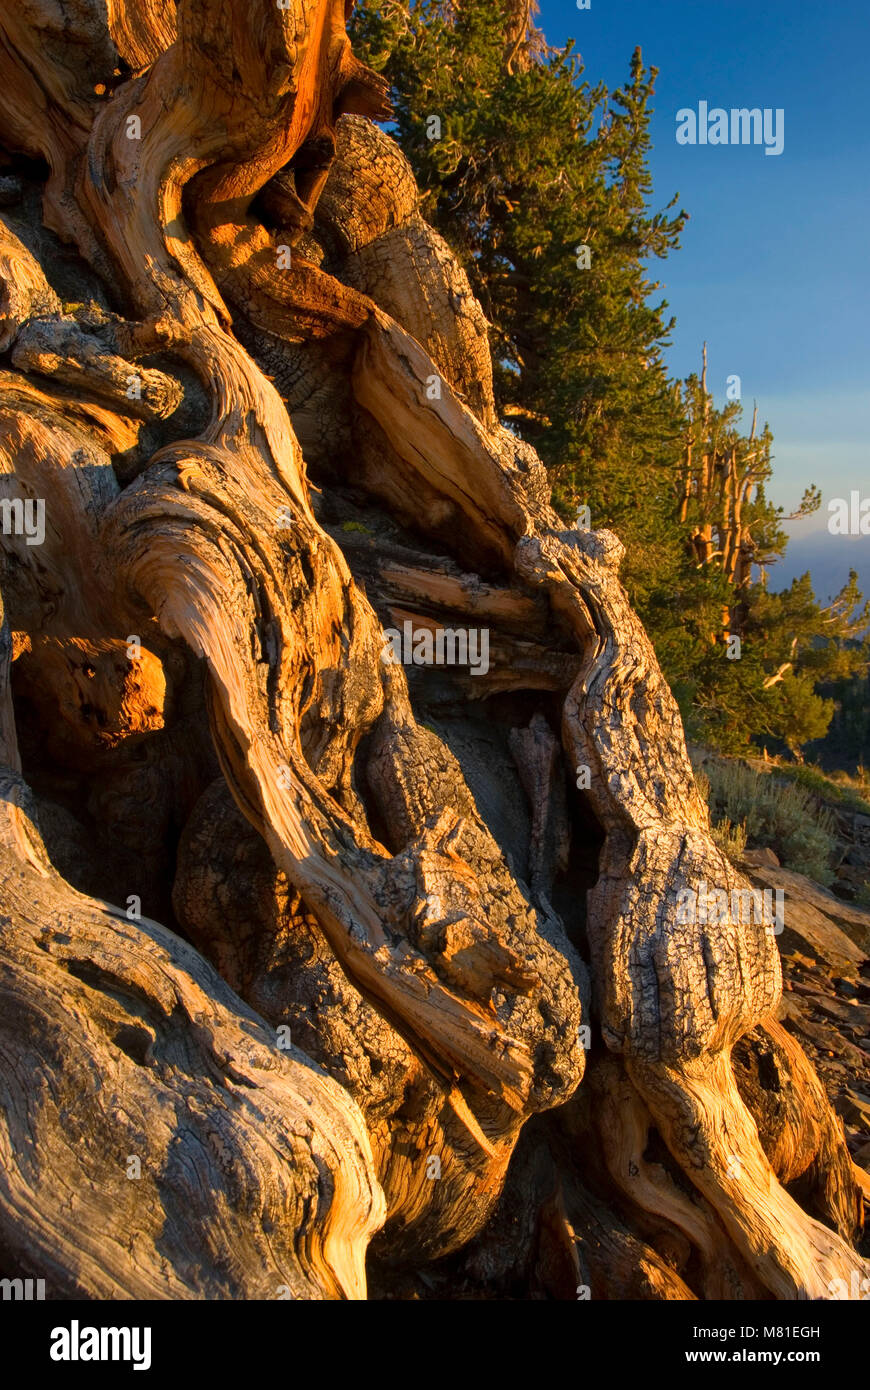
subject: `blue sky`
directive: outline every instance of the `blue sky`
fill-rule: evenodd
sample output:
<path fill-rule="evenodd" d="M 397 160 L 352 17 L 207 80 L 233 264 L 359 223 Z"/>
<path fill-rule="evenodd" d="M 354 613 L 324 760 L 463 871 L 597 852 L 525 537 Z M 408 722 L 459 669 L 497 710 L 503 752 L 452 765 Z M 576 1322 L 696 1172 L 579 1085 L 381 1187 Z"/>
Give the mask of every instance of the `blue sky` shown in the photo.
<path fill-rule="evenodd" d="M 640 43 L 646 64 L 658 67 L 651 163 L 657 208 L 677 193 L 690 218 L 679 250 L 651 267 L 677 322 L 667 360 L 674 376 L 699 370 L 702 341 L 708 340 L 709 382 L 720 405 L 729 373 L 741 375 L 743 403 L 750 415 L 754 398 L 775 434 L 774 500 L 791 510 L 808 484 L 818 483 L 826 501 L 856 488 L 870 496 L 870 144 L 867 107 L 870 18 L 866 0 L 843 0 L 835 5 L 779 0 L 729 0 L 729 4 L 703 4 L 696 0 L 593 0 L 591 10 L 579 11 L 573 0 L 540 0 L 538 22 L 553 45 L 573 36 L 593 86 L 600 78 L 613 87 L 625 81 L 633 48 Z M 766 156 L 762 146 L 682 146 L 675 143 L 676 112 L 704 100 L 713 106 L 784 108 L 785 142 L 781 156 Z M 841 585 L 850 566 L 858 568 L 866 593 L 870 593 L 870 540 L 829 536 L 826 506 L 814 519 L 792 525 L 788 557 L 771 576 L 772 588 L 810 567 L 820 598 Z"/>

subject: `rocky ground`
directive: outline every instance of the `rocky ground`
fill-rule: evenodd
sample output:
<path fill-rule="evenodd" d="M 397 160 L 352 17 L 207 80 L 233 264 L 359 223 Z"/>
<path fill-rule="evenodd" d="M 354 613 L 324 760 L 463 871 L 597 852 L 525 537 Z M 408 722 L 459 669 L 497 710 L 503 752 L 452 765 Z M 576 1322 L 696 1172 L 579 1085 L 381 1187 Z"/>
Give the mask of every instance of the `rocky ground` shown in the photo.
<path fill-rule="evenodd" d="M 813 1061 L 843 1122 L 849 1148 L 855 1163 L 870 1173 L 870 909 L 846 900 L 799 874 L 780 866 L 773 850 L 748 850 L 740 864 L 758 888 L 783 891 L 783 929 L 778 936 L 783 965 L 784 989 L 779 1011 L 780 1020 L 797 1037 Z"/>

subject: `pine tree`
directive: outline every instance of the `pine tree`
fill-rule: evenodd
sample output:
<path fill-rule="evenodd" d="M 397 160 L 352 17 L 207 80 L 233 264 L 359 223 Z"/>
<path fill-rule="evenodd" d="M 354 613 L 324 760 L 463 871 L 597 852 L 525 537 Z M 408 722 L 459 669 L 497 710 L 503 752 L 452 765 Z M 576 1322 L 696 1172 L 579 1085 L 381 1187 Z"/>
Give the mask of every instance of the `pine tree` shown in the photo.
<path fill-rule="evenodd" d="M 362 5 L 355 15 L 355 46 L 373 66 L 383 69 L 393 85 L 397 134 L 425 194 L 423 210 L 460 255 L 492 327 L 498 405 L 504 421 L 535 446 L 550 469 L 557 504 L 571 517 L 578 503 L 589 505 L 595 526 L 614 526 L 627 542 L 661 551 L 660 563 L 675 565 L 678 547 L 671 502 L 682 424 L 681 406 L 668 382 L 661 354 L 672 323 L 648 299 L 659 286 L 646 277 L 645 259 L 664 256 L 677 245 L 686 214 L 649 211 L 649 119 L 656 69 L 646 70 L 637 49 L 625 87 L 611 94 L 603 84 L 591 88 L 571 44 L 558 51 L 548 48 L 525 6 L 504 0 L 458 6 L 398 0 L 391 4 Z M 527 29 L 517 48 L 517 14 Z"/>
<path fill-rule="evenodd" d="M 653 213 L 649 124 L 657 72 L 634 50 L 626 85 L 612 92 L 602 83 L 591 86 L 571 43 L 555 51 L 535 24 L 532 0 L 365 0 L 352 18 L 355 49 L 392 83 L 396 133 L 423 191 L 423 211 L 459 255 L 490 323 L 497 402 L 503 423 L 534 445 L 549 469 L 556 506 L 568 520 L 588 506 L 593 526 L 614 528 L 627 547 L 622 577 L 648 629 L 691 733 L 723 748 L 739 749 L 755 738 L 785 745 L 795 754 L 828 728 L 835 704 L 817 694 L 816 684 L 851 678 L 866 669 L 866 611 L 852 579 L 829 610 L 818 606 L 806 575 L 782 595 L 769 593 L 766 574 L 785 551 L 784 513 L 765 494 L 773 469 L 771 431 L 756 420 L 744 434 L 739 401 L 716 410 L 703 371 L 680 384 L 669 382 L 663 356 L 673 324 L 645 267 L 675 249 L 687 217 L 672 201 Z M 807 491 L 793 516 L 810 514 L 821 502 L 816 488 Z"/>
<path fill-rule="evenodd" d="M 748 434 L 741 433 L 742 405 L 734 400 L 718 411 L 706 386 L 706 344 L 701 377 L 690 376 L 682 387 L 686 424 L 678 513 L 688 560 L 698 577 L 690 602 L 681 596 L 686 625 L 698 642 L 694 652 L 682 650 L 687 719 L 701 739 L 736 751 L 753 738 L 783 744 L 798 758 L 803 744 L 824 737 L 836 706 L 817 692 L 816 685 L 862 674 L 869 650 L 862 636 L 870 618 L 870 605 L 863 604 L 854 572 L 830 606 L 823 608 L 815 598 L 809 573 L 778 594 L 768 590 L 768 571 L 785 552 L 784 509 L 771 504 L 764 489 L 773 472 L 773 437 L 766 423 L 759 432 L 756 407 Z M 812 514 L 822 502 L 818 487 L 810 487 L 789 519 Z"/>

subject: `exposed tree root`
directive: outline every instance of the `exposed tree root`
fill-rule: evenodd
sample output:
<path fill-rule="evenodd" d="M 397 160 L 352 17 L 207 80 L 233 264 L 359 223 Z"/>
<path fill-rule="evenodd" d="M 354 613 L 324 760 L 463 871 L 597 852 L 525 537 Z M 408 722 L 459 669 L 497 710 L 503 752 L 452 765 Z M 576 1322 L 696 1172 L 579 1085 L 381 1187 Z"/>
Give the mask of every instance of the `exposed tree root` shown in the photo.
<path fill-rule="evenodd" d="M 43 217 L 116 306 L 65 305 L 27 239 L 0 220 L 0 458 L 9 496 L 47 503 L 43 542 L 6 527 L 0 583 L 9 621 L 0 642 L 0 731 L 4 744 L 2 859 L 4 1113 L 0 1240 L 11 1261 L 50 1274 L 58 1291 L 97 1297 L 364 1297 L 364 1250 L 374 1234 L 378 1274 L 447 1256 L 550 1297 L 748 1298 L 820 1298 L 866 1268 L 851 1246 L 863 1208 L 840 1128 L 802 1051 L 771 1019 L 782 983 L 772 926 L 732 907 L 749 886 L 717 849 L 692 775 L 677 708 L 617 575 L 623 548 L 612 534 L 565 531 L 536 454 L 497 422 L 484 318 L 447 246 L 419 219 L 411 170 L 370 119 L 386 113 L 384 84 L 349 53 L 343 0 L 295 0 L 289 9 L 234 0 L 116 0 L 75 10 L 36 0 L 0 21 L 0 142 L 48 165 Z M 50 864 L 37 824 L 61 825 L 58 846 L 86 838 L 85 813 L 149 867 L 162 912 L 194 945 L 119 904 L 143 892 L 122 852 L 104 868 L 117 908 L 80 892 Z M 385 660 L 383 626 L 487 628 L 488 671 L 443 670 L 440 688 Z M 681 905 L 706 882 L 732 904 L 717 923 Z M 333 512 L 349 498 L 379 521 L 344 538 Z M 497 770 L 474 751 L 473 704 L 492 725 Z M 511 1209 L 523 1238 L 508 1256 L 503 1223 Z M 128 1154 L 142 1158 L 140 1180 L 124 1175 Z"/>

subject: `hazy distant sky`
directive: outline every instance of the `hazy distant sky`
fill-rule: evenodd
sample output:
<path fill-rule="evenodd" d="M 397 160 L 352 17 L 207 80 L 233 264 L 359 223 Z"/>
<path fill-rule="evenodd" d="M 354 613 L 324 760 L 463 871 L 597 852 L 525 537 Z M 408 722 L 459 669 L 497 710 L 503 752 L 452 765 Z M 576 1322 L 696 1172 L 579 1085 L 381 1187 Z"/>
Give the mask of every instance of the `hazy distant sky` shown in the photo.
<path fill-rule="evenodd" d="M 540 0 L 539 23 L 552 44 L 574 36 L 591 84 L 603 78 L 612 88 L 626 79 L 632 50 L 640 43 L 646 64 L 658 67 L 651 163 L 657 209 L 677 193 L 690 216 L 679 251 L 651 266 L 678 321 L 667 358 L 673 376 L 699 370 L 702 341 L 708 340 L 709 384 L 722 405 L 727 375 L 739 373 L 749 415 L 755 398 L 776 439 L 773 500 L 791 510 L 809 483 L 821 486 L 825 500 L 857 488 L 870 497 L 870 140 L 868 133 L 870 16 L 867 0 L 841 0 L 837 4 L 756 0 L 704 3 L 694 0 L 592 0 L 592 9 L 579 12 L 573 0 Z M 763 146 L 679 146 L 675 140 L 676 112 L 703 100 L 713 106 L 784 108 L 786 141 L 781 156 L 765 156 Z M 788 560 L 771 573 L 772 587 L 811 567 L 821 598 L 855 566 L 870 593 L 870 536 L 855 542 L 828 536 L 826 507 L 816 517 L 793 528 Z"/>

